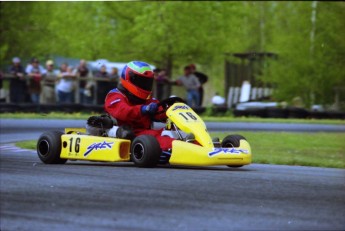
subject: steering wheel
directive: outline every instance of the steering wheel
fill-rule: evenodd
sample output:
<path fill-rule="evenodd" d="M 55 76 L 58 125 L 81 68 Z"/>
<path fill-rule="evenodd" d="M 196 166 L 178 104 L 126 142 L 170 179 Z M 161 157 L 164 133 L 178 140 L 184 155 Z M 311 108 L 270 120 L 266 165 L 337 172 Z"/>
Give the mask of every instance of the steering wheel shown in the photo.
<path fill-rule="evenodd" d="M 156 114 L 160 114 L 165 112 L 170 106 L 177 102 L 187 103 L 181 98 L 179 97 L 170 97 L 168 98 L 167 98 L 161 101 L 157 104 L 159 108 L 161 105 L 163 108 L 163 110 L 159 111 L 158 110 Z"/>

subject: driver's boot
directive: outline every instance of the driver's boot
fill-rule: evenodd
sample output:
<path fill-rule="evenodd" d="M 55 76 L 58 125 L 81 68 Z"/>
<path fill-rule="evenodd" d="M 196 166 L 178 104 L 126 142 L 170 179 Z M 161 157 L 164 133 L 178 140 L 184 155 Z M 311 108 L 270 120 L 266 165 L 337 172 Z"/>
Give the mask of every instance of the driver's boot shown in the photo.
<path fill-rule="evenodd" d="M 114 126 L 114 122 L 113 121 L 110 117 L 111 116 L 106 115 L 102 115 L 100 116 L 93 116 L 89 117 L 87 121 L 87 125 L 97 128 L 105 129 L 109 129 L 113 127 Z"/>
<path fill-rule="evenodd" d="M 96 136 L 108 136 L 107 132 L 108 130 L 113 128 L 116 123 L 110 116 L 106 115 L 102 115 L 100 116 L 92 116 L 88 118 L 86 128 L 88 134 Z"/>
<path fill-rule="evenodd" d="M 119 138 L 133 140 L 135 137 L 135 135 L 132 129 L 131 128 L 131 127 L 125 125 L 123 126 L 118 127 L 118 128 L 116 132 L 116 137 Z"/>

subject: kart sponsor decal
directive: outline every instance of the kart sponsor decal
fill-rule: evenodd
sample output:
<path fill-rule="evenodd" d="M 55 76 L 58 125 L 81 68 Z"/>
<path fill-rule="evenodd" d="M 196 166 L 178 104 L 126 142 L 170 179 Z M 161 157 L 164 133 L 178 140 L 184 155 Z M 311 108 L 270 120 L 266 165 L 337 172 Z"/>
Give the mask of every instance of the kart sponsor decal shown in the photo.
<path fill-rule="evenodd" d="M 88 148 L 87 146 L 87 150 L 84 154 L 84 158 L 85 157 L 88 155 L 94 150 L 111 149 L 113 144 L 114 144 L 114 142 L 110 142 L 102 141 L 104 142 L 95 143 L 91 144 Z"/>
<path fill-rule="evenodd" d="M 173 111 L 180 109 L 185 109 L 186 110 L 191 109 L 186 105 L 177 105 L 179 106 L 175 106 L 172 110 Z"/>
<path fill-rule="evenodd" d="M 242 153 L 247 154 L 249 153 L 249 151 L 245 149 L 226 148 L 214 148 L 212 152 L 208 152 L 210 153 L 208 154 L 210 157 L 215 155 L 222 154 L 228 154 L 226 153 L 233 154 L 238 154 Z"/>

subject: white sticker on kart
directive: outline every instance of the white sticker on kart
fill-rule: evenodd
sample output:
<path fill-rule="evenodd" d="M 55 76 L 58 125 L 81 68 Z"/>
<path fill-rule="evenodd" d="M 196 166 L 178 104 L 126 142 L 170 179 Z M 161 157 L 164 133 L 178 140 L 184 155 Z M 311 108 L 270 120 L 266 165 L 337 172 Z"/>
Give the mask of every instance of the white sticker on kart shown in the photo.
<path fill-rule="evenodd" d="M 184 110 L 188 110 L 191 108 L 189 106 L 185 105 L 179 105 L 175 106 L 172 110 L 173 111 L 180 109 Z"/>
<path fill-rule="evenodd" d="M 248 150 L 244 149 L 228 148 L 214 148 L 212 152 L 208 152 L 210 153 L 208 154 L 210 157 L 221 154 L 239 154 L 243 153 L 244 154 L 248 154 L 249 152 Z"/>

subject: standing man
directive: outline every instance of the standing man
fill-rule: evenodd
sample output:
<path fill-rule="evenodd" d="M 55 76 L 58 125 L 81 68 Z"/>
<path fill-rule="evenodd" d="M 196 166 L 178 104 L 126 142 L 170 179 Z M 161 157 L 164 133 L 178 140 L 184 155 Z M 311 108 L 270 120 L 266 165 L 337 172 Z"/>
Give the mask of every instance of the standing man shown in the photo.
<path fill-rule="evenodd" d="M 73 103 L 74 89 L 74 85 L 76 77 L 71 71 L 71 68 L 69 68 L 67 63 L 63 63 L 60 68 L 60 72 L 58 75 L 58 79 L 59 81 L 56 87 L 57 89 L 58 103 Z"/>
<path fill-rule="evenodd" d="M 21 64 L 21 60 L 17 57 L 12 58 L 12 64 L 10 68 L 9 69 L 9 73 L 13 76 L 10 80 L 9 86 L 10 96 L 10 102 L 13 103 L 22 103 L 25 101 L 25 97 L 27 93 L 27 86 L 25 76 L 25 72 L 24 68 Z"/>
<path fill-rule="evenodd" d="M 105 65 L 102 65 L 99 71 L 100 72 L 97 72 L 95 76 L 97 81 L 96 83 L 97 85 L 97 93 L 96 91 L 97 97 L 97 103 L 98 105 L 102 105 L 104 104 L 104 100 L 108 93 L 109 89 L 109 80 L 110 82 L 109 74 Z"/>
<path fill-rule="evenodd" d="M 157 70 L 157 74 L 155 74 L 156 88 L 156 96 L 158 100 L 162 100 L 165 98 L 165 94 L 166 90 L 165 87 L 168 83 L 169 85 L 169 78 L 167 77 L 166 70 L 164 69 L 155 69 Z M 155 73 L 155 70 L 154 71 Z"/>
<path fill-rule="evenodd" d="M 79 91 L 80 103 L 83 104 L 91 104 L 93 99 L 92 98 L 91 85 L 88 83 L 91 82 L 86 80 L 89 76 L 89 69 L 88 69 L 86 61 L 82 59 L 82 61 L 81 59 L 78 68 L 77 66 L 77 70 L 76 74 L 79 79 Z"/>
<path fill-rule="evenodd" d="M 196 71 L 196 65 L 194 64 L 190 64 L 191 70 L 193 74 L 197 77 L 201 85 L 200 84 L 199 91 L 200 98 L 199 105 L 197 106 L 201 106 L 203 101 L 204 93 L 203 84 L 205 84 L 208 80 L 208 76 L 206 74 L 199 72 Z"/>
<path fill-rule="evenodd" d="M 185 66 L 184 69 L 184 75 L 179 78 L 176 82 L 177 85 L 184 86 L 187 92 L 187 104 L 191 107 L 199 107 L 200 103 L 200 98 L 199 89 L 201 85 L 197 77 L 193 74 L 190 66 Z"/>
<path fill-rule="evenodd" d="M 56 103 L 56 99 L 55 94 L 56 96 L 55 90 L 55 86 L 57 79 L 58 72 L 55 70 L 54 69 L 54 62 L 51 60 L 47 60 L 46 63 L 46 73 L 43 75 L 42 80 L 42 88 L 41 99 L 41 103 L 46 104 L 54 104 Z"/>
<path fill-rule="evenodd" d="M 44 75 L 46 71 L 40 64 L 38 59 L 37 58 L 33 58 L 31 61 L 31 65 L 28 65 L 26 69 L 26 73 L 28 74 L 29 78 L 29 90 L 31 97 L 31 99 L 32 103 L 36 104 L 40 104 L 41 84 L 42 76 Z"/>

